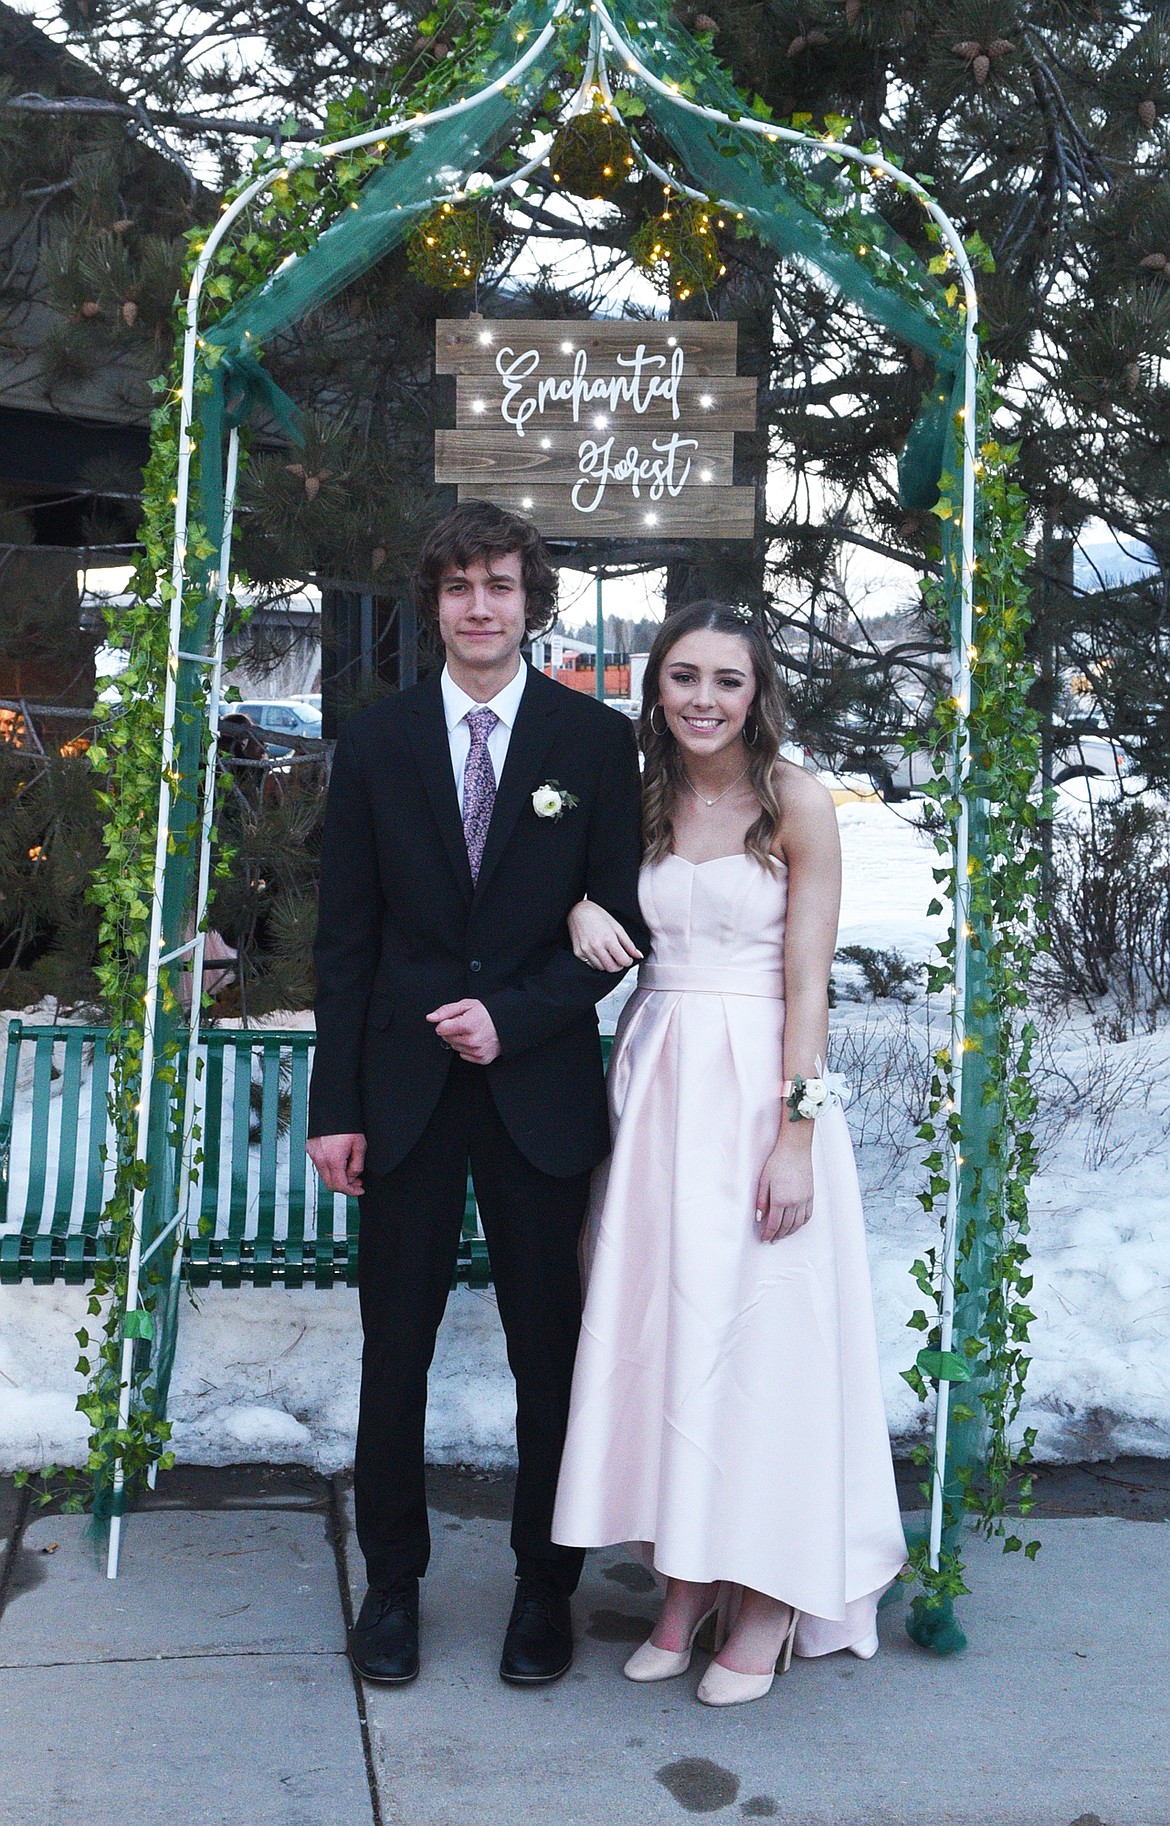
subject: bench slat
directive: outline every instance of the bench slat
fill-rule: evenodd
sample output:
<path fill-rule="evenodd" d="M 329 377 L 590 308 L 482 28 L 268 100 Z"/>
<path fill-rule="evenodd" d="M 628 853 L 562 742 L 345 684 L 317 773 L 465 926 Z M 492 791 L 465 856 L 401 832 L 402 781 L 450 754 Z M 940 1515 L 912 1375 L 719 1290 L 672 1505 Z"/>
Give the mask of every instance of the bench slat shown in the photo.
<path fill-rule="evenodd" d="M 68 1034 L 65 1040 L 62 1082 L 60 1100 L 60 1120 L 56 1195 L 51 1228 L 54 1236 L 61 1236 L 67 1231 L 72 1210 L 77 1173 L 77 1145 L 84 1037 L 81 1032 Z"/>
<path fill-rule="evenodd" d="M 84 1205 L 83 1230 L 86 1235 L 95 1234 L 103 1204 L 107 1144 L 110 1055 L 106 1036 L 102 1034 L 94 1039 L 91 1073 L 90 1121 L 86 1188 Z"/>
<path fill-rule="evenodd" d="M 49 1123 L 54 1041 L 51 1031 L 39 1030 L 34 1041 L 34 1062 L 32 1128 L 30 1139 L 29 1175 L 23 1231 L 26 1236 L 35 1238 L 42 1224 L 49 1138 Z"/>
<path fill-rule="evenodd" d="M 252 1078 L 251 1073 L 252 1049 L 250 1043 L 244 1048 L 233 1035 L 233 1077 L 230 1199 L 228 1233 L 232 1243 L 237 1246 L 243 1238 L 247 1213 L 250 1143 Z"/>
<path fill-rule="evenodd" d="M 277 1150 L 280 1110 L 282 1043 L 280 1034 L 265 1037 L 263 1044 L 262 1089 L 257 1232 L 254 1248 L 253 1281 L 255 1285 L 271 1285 L 277 1196 Z"/>
<path fill-rule="evenodd" d="M 213 1035 L 207 1045 L 202 1127 L 204 1132 L 203 1147 L 204 1156 L 202 1194 L 200 1202 L 200 1245 L 207 1243 L 213 1234 L 218 1209 L 222 1128 L 223 1050 L 221 1036 Z"/>
<path fill-rule="evenodd" d="M 304 1236 L 306 1209 L 306 1178 L 308 1159 L 304 1149 L 295 1145 L 296 1138 L 307 1133 L 309 1077 L 309 1054 L 307 1042 L 298 1045 L 294 1040 L 291 1053 L 288 1190 L 287 1205 L 287 1230 L 284 1254 L 284 1280 L 287 1287 L 302 1287 L 304 1278 Z"/>

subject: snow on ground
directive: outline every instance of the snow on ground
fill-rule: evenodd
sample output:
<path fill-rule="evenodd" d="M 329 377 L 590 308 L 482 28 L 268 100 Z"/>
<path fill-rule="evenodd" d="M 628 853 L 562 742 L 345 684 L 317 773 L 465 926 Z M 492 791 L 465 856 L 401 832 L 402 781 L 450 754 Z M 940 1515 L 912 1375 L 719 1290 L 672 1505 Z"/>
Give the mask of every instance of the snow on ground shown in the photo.
<path fill-rule="evenodd" d="M 1088 1015 L 1043 1019 L 1038 1058 L 1042 1097 L 1042 1166 L 1032 1197 L 1036 1321 L 1023 1423 L 1038 1427 L 1040 1455 L 1055 1460 L 1170 1451 L 1170 1028 L 1119 1043 L 1100 1036 Z M 296 1461 L 331 1470 L 350 1463 L 356 1421 L 360 1334 L 355 1291 L 201 1290 L 184 1310 L 171 1399 L 175 1450 L 184 1462 Z M 925 1058 L 941 1036 L 938 1014 L 918 995 L 909 1006 L 848 1000 L 851 972 L 838 968 L 841 999 L 834 1013 L 834 1061 L 859 1087 L 849 1115 L 864 1186 L 887 1408 L 895 1441 L 904 1446 L 920 1433 L 924 1414 L 900 1376 L 921 1342 L 904 1324 L 919 1299 L 906 1270 L 935 1234 L 917 1202 L 920 1146 L 912 1137 L 926 1083 Z M 0 1286 L 0 1467 L 81 1460 L 85 1425 L 76 1413 L 75 1332 L 84 1319 L 84 1288 Z M 934 851 L 913 828 L 909 808 L 857 802 L 839 810 L 845 864 L 840 943 L 898 948 L 915 962 L 926 958 L 944 923 L 923 912 L 933 894 Z M 492 1292 L 461 1289 L 450 1300 L 432 1373 L 427 1441 L 435 1459 L 499 1463 L 511 1456 L 514 1407 Z"/>

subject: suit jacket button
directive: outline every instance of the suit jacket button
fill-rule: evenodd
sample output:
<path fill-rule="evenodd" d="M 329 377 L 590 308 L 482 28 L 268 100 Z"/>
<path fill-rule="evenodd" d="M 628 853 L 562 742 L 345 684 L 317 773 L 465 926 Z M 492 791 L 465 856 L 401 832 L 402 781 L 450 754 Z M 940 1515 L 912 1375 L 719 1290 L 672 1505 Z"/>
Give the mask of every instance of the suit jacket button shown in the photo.
<path fill-rule="evenodd" d="M 481 962 L 477 959 L 471 959 L 469 965 L 470 970 L 477 973 L 481 968 Z"/>

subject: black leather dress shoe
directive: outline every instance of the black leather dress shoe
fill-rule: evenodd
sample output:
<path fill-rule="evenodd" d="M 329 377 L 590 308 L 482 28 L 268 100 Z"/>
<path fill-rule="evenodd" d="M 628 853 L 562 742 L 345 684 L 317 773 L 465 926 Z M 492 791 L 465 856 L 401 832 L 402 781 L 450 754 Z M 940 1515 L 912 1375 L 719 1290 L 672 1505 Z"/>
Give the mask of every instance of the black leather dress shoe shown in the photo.
<path fill-rule="evenodd" d="M 368 1590 L 351 1633 L 349 1653 L 353 1667 L 366 1680 L 382 1684 L 406 1684 L 415 1679 L 419 1673 L 418 1579 L 408 1579 L 382 1589 L 372 1587 Z"/>
<path fill-rule="evenodd" d="M 569 1598 L 550 1585 L 522 1578 L 519 1582 L 511 1617 L 506 1634 L 500 1668 L 501 1679 L 514 1684 L 541 1684 L 560 1678 L 569 1668 L 573 1658 L 573 1642 Z"/>

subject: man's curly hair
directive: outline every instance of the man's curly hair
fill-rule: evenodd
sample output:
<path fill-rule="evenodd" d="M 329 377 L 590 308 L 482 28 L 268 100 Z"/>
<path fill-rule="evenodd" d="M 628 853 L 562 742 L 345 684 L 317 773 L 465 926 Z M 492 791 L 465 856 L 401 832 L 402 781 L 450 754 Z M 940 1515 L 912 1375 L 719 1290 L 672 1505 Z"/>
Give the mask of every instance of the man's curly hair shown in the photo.
<path fill-rule="evenodd" d="M 432 529 L 423 546 L 411 583 L 418 617 L 437 621 L 439 583 L 450 566 L 464 568 L 477 558 L 485 560 L 518 552 L 526 601 L 525 626 L 529 639 L 544 635 L 556 619 L 559 578 L 541 535 L 530 521 L 487 501 L 468 501 L 461 503 Z"/>

